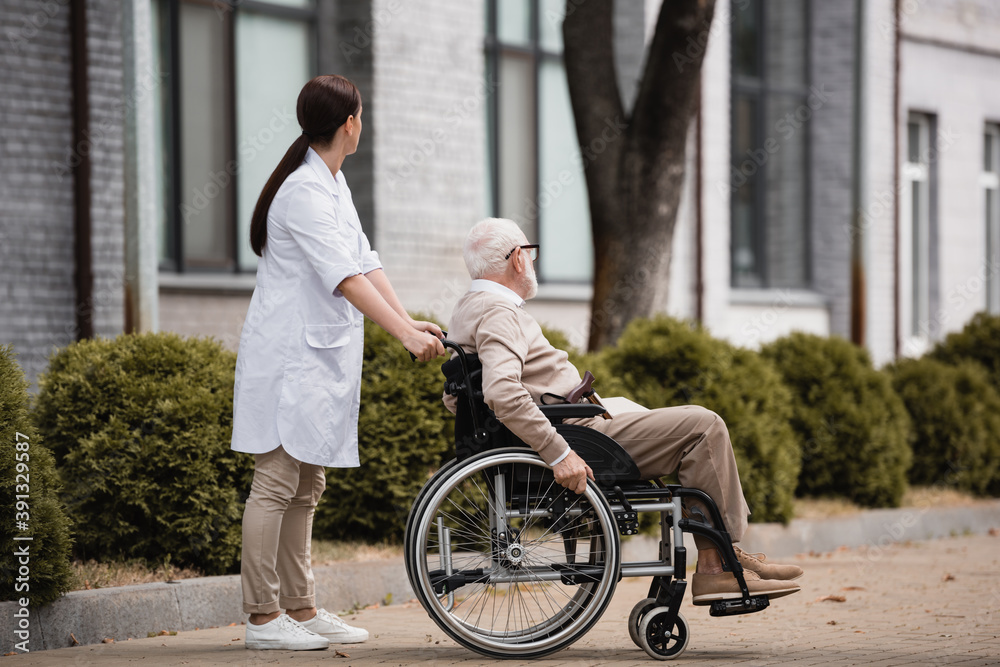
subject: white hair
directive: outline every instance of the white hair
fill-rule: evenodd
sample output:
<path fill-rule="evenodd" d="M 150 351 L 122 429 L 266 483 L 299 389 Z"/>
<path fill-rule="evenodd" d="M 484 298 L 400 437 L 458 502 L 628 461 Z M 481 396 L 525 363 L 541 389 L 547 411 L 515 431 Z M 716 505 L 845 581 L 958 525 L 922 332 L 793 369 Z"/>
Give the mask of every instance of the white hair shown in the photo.
<path fill-rule="evenodd" d="M 477 223 L 470 231 L 464 244 L 463 255 L 468 271 L 472 279 L 478 279 L 488 275 L 494 275 L 505 271 L 507 261 L 505 257 L 514 248 L 525 243 L 525 235 L 518 225 L 512 220 L 500 218 L 487 218 Z"/>

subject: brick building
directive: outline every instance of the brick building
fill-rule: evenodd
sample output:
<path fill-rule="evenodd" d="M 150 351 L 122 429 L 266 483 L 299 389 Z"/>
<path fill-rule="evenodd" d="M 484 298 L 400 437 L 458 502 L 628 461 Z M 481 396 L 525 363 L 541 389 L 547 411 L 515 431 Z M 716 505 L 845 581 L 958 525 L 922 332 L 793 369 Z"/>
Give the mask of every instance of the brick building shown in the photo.
<path fill-rule="evenodd" d="M 0 0 L 0 342 L 13 342 L 30 377 L 44 370 L 48 352 L 87 332 L 108 336 L 134 326 L 216 336 L 234 348 L 253 286 L 255 261 L 246 239 L 250 212 L 264 180 L 299 130 L 294 117 L 295 97 L 303 82 L 316 73 L 342 73 L 356 82 L 364 95 L 365 135 L 344 167 L 362 220 L 405 304 L 445 320 L 468 282 L 459 252 L 466 230 L 483 215 L 515 217 L 541 245 L 539 297 L 528 307 L 582 346 L 589 314 L 591 255 L 587 202 L 561 60 L 561 0 Z M 718 0 L 715 22 L 693 49 L 707 41 L 700 119 L 689 135 L 688 181 L 676 229 L 669 283 L 658 287 L 663 311 L 702 320 L 715 333 L 750 347 L 795 329 L 851 336 L 854 304 L 864 302 L 863 335 L 877 362 L 920 351 L 985 307 L 1000 313 L 1000 166 L 1000 9 L 990 0 L 866 0 L 855 2 Z M 631 103 L 660 0 L 617 0 L 615 8 L 616 67 L 626 108 Z M 864 271 L 865 283 L 852 297 L 852 247 Z"/>

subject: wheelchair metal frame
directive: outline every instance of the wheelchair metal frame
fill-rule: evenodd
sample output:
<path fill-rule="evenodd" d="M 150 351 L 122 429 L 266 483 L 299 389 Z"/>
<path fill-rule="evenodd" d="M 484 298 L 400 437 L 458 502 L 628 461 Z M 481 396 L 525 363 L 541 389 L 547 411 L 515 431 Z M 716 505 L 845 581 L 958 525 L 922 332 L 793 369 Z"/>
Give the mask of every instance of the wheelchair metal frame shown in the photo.
<path fill-rule="evenodd" d="M 456 420 L 456 459 L 445 464 L 423 489 L 411 509 L 406 532 L 406 568 L 416 596 L 432 619 L 450 636 L 464 646 L 492 658 L 534 658 L 558 651 L 580 638 L 601 617 L 621 577 L 652 577 L 648 597 L 634 605 L 627 628 L 633 641 L 654 659 L 673 659 L 685 651 L 689 637 L 689 627 L 680 609 L 686 587 L 687 554 L 682 533 L 701 535 L 718 547 L 724 570 L 734 573 L 743 596 L 710 603 L 711 616 L 751 613 L 767 608 L 767 596 L 751 596 L 722 517 L 714 501 L 702 490 L 641 480 L 637 467 L 620 445 L 591 429 L 563 420 L 600 415 L 604 408 L 590 404 L 547 405 L 539 407 L 596 474 L 582 497 L 554 484 L 542 460 L 498 422 L 482 401 L 480 369 L 474 368 L 475 359 L 455 343 L 445 340 L 444 345 L 457 353 L 445 366 L 447 392 L 468 402 Z M 497 585 L 546 587 L 551 582 L 577 588 L 571 600 L 540 623 L 524 610 L 512 610 L 534 624 L 516 631 L 494 629 L 489 623 L 455 616 L 456 592 L 467 586 L 479 586 L 495 595 Z M 661 531 L 658 561 L 620 562 L 620 535 L 637 534 L 639 512 L 659 512 Z M 524 529 L 535 520 L 552 524 L 545 533 L 558 534 L 567 562 L 539 565 L 528 556 L 530 542 L 512 524 L 522 520 Z M 482 497 L 489 532 L 477 538 L 482 553 L 471 551 L 468 526 L 459 538 L 469 541 L 464 552 L 454 542 L 450 522 L 483 517 L 484 511 L 465 511 L 458 506 L 468 500 L 463 484 Z M 695 499 L 708 510 L 710 522 L 684 516 L 682 500 Z M 589 563 L 577 563 L 577 538 L 581 530 L 590 536 Z M 476 553 L 484 567 L 456 568 L 456 554 Z M 544 499 L 531 494 L 531 475 L 537 475 L 537 490 L 547 483 Z M 438 549 L 437 569 L 430 569 L 431 549 Z M 587 517 L 585 524 L 573 525 L 574 517 Z M 534 509 L 533 502 L 547 502 L 548 506 Z M 527 483 L 513 479 L 527 473 Z M 508 617 L 515 603 L 509 602 Z"/>

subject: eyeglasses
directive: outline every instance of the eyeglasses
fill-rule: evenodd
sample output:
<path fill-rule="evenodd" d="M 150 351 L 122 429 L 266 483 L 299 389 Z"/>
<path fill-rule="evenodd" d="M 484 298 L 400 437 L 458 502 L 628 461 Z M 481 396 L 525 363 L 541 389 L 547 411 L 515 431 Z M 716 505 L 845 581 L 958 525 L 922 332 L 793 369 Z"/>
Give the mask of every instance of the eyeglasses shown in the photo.
<path fill-rule="evenodd" d="M 504 258 L 505 260 L 509 259 L 512 254 L 519 248 L 527 250 L 532 261 L 537 260 L 539 252 L 539 244 L 529 244 L 525 245 L 515 246 Z"/>

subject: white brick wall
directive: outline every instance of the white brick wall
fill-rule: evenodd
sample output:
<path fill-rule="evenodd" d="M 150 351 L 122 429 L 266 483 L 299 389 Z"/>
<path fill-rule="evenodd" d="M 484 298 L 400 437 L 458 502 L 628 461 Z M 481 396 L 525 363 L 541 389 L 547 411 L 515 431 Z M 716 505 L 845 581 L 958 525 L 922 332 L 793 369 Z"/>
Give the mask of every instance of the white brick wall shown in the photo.
<path fill-rule="evenodd" d="M 1000 86 L 983 83 L 1000 81 L 1000 4 L 986 0 L 959 3 L 948 0 L 925 0 L 904 13 L 901 80 L 902 108 L 901 127 L 905 131 L 906 114 L 911 110 L 936 115 L 941 149 L 935 161 L 938 193 L 938 234 L 936 287 L 939 297 L 927 324 L 935 339 L 961 328 L 972 315 L 986 307 L 986 291 L 983 275 L 997 270 L 986 265 L 984 200 L 979 183 L 982 161 L 984 123 L 1000 121 Z M 906 39 L 910 36 L 953 43 L 953 48 Z M 994 55 L 971 52 L 968 47 L 993 50 Z M 902 150 L 906 149 L 904 132 Z"/>
<path fill-rule="evenodd" d="M 485 147 L 484 26 L 482 1 L 458 2 L 447 0 L 375 0 L 372 4 L 373 15 L 382 17 L 373 36 L 373 102 L 377 110 L 371 141 L 374 149 L 375 246 L 405 306 L 412 310 L 430 310 L 445 322 L 468 280 L 460 252 L 467 231 L 485 211 Z"/>

